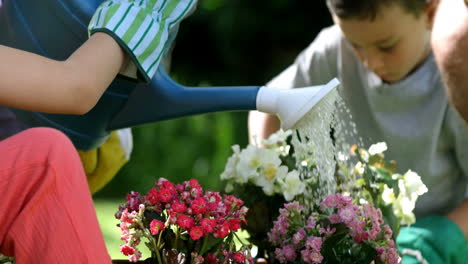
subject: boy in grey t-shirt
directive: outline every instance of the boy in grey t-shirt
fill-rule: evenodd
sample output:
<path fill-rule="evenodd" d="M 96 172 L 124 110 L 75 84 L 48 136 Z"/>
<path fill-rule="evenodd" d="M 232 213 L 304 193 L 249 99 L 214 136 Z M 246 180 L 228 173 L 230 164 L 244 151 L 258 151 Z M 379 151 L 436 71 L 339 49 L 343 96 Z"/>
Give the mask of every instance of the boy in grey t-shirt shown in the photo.
<path fill-rule="evenodd" d="M 464 263 L 466 247 L 465 237 L 468 233 L 468 203 L 465 197 L 468 181 L 468 126 L 448 103 L 430 47 L 431 27 L 438 1 L 414 0 L 326 0 L 336 25 L 323 30 L 312 43 L 299 55 L 294 63 L 270 82 L 268 87 L 285 89 L 322 84 L 337 76 L 342 83 L 341 92 L 366 146 L 384 140 L 389 148 L 385 156 L 397 161 L 399 171 L 414 170 L 421 176 L 430 191 L 419 198 L 415 211 L 418 221 L 412 228 L 403 228 L 397 241 L 402 252 L 408 254 L 403 257 L 404 263 L 426 258 L 429 263 L 455 263 Z M 249 116 L 249 134 L 262 138 L 279 128 L 278 118 L 253 111 Z M 433 234 L 429 237 L 421 236 L 428 230 Z M 445 236 L 451 239 L 450 245 L 443 241 Z M 440 252 L 440 256 L 435 257 L 433 252 Z"/>

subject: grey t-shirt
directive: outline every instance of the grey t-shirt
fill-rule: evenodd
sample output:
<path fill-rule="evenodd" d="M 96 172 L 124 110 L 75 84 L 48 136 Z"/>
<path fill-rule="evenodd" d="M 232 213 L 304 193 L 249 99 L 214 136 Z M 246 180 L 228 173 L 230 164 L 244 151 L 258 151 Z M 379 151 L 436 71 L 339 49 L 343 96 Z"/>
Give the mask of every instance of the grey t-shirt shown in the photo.
<path fill-rule="evenodd" d="M 341 81 L 340 91 L 352 115 L 358 131 L 364 142 L 366 148 L 375 143 L 385 141 L 388 146 L 385 158 L 397 161 L 397 171 L 403 173 L 410 169 L 418 173 L 430 191 L 420 197 L 416 205 L 415 213 L 418 217 L 437 214 L 444 215 L 455 208 L 465 197 L 468 173 L 468 125 L 448 103 L 432 53 L 417 70 L 399 82 L 390 84 L 384 83 L 378 76 L 366 69 L 357 57 L 337 26 L 333 26 L 323 30 L 312 43 L 297 58 L 293 64 L 266 85 L 270 87 L 284 89 L 323 84 L 336 77 Z"/>

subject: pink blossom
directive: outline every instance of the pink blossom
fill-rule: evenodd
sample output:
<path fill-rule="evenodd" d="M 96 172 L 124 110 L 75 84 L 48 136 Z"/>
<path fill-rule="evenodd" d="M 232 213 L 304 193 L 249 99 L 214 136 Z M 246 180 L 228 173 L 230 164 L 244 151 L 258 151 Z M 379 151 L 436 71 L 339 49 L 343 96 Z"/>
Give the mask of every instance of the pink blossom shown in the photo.
<path fill-rule="evenodd" d="M 312 215 L 308 217 L 307 222 L 306 228 L 309 229 L 311 229 L 315 228 L 316 222 L 315 217 Z"/>
<path fill-rule="evenodd" d="M 306 235 L 306 233 L 304 229 L 301 229 L 297 231 L 293 236 L 293 242 L 295 245 L 299 245 L 304 239 Z"/>
<path fill-rule="evenodd" d="M 281 263 L 285 263 L 287 262 L 282 249 L 280 248 L 276 248 L 275 251 L 275 258 Z"/>
<path fill-rule="evenodd" d="M 153 219 L 150 224 L 150 230 L 152 235 L 157 235 L 159 232 L 160 231 L 164 230 L 165 227 L 164 222 L 154 219 Z"/>
<path fill-rule="evenodd" d="M 396 264 L 400 263 L 400 259 L 396 248 L 389 248 L 387 251 L 387 263 L 390 264 Z"/>
<path fill-rule="evenodd" d="M 129 256 L 129 261 L 132 262 L 139 262 L 137 261 L 141 258 L 142 254 L 138 249 L 135 249 L 135 253 L 134 254 Z"/>
<path fill-rule="evenodd" d="M 383 227 L 384 237 L 386 239 L 391 239 L 393 234 L 393 233 L 391 229 L 388 225 L 384 225 Z"/>
<path fill-rule="evenodd" d="M 315 250 L 316 251 L 320 251 L 322 246 L 322 239 L 321 237 L 317 237 L 311 236 L 307 238 L 306 243 L 306 248 Z"/>
<path fill-rule="evenodd" d="M 320 228 L 320 234 L 326 235 L 324 236 L 326 237 L 331 236 L 336 230 L 336 228 L 335 227 L 331 228 L 330 226 L 327 226 L 326 230 L 325 228 Z"/>
<path fill-rule="evenodd" d="M 291 262 L 295 260 L 297 255 L 296 252 L 296 251 L 293 245 L 285 245 L 282 250 L 283 250 L 283 254 L 286 260 L 287 261 L 291 261 Z"/>
<path fill-rule="evenodd" d="M 346 224 L 347 224 L 354 220 L 355 216 L 356 218 L 355 212 L 353 208 L 349 206 L 341 208 L 338 210 L 338 214 L 341 220 Z"/>

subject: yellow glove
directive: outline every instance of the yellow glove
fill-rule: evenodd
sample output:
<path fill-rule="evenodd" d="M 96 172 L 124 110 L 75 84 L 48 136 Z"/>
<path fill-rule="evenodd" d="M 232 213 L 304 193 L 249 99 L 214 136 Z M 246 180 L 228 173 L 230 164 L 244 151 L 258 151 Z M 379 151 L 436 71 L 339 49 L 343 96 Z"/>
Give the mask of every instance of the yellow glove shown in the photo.
<path fill-rule="evenodd" d="M 77 150 L 81 160 L 88 180 L 88 184 L 91 192 L 93 194 L 103 188 L 117 173 L 128 160 L 132 149 L 132 139 L 131 130 L 128 128 L 112 132 L 106 142 L 97 148 L 87 151 Z"/>

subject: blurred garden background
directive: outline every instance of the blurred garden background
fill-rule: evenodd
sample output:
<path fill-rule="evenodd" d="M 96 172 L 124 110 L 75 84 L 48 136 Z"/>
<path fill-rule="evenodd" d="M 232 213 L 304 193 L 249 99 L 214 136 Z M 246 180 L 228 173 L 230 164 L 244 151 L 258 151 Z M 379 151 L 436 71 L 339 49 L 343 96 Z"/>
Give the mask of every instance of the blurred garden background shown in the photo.
<path fill-rule="evenodd" d="M 301 0 L 199 0 L 198 8 L 191 16 L 182 22 L 172 55 L 170 76 L 179 83 L 190 86 L 263 85 L 287 66 L 292 63 L 298 53 L 308 45 L 322 28 L 332 24 L 324 0 L 305 1 Z M 114 215 L 119 204 L 124 201 L 126 193 L 133 191 L 146 192 L 158 177 L 165 177 L 176 183 L 192 178 L 198 179 L 204 188 L 222 191 L 222 185 L 219 178 L 227 159 L 232 154 L 231 145 L 238 144 L 243 148 L 247 143 L 247 112 L 225 112 L 206 114 L 155 123 L 133 128 L 134 142 L 134 149 L 130 160 L 109 185 L 94 196 L 98 217 L 112 258 L 125 258 L 119 253 L 120 235 Z"/>

